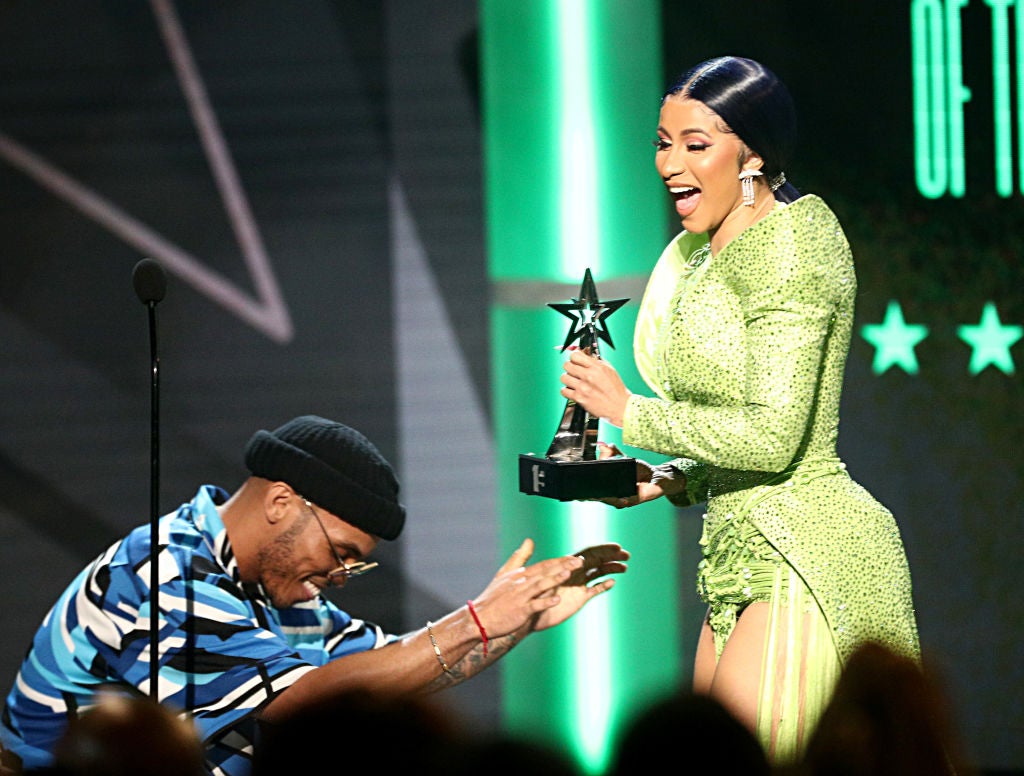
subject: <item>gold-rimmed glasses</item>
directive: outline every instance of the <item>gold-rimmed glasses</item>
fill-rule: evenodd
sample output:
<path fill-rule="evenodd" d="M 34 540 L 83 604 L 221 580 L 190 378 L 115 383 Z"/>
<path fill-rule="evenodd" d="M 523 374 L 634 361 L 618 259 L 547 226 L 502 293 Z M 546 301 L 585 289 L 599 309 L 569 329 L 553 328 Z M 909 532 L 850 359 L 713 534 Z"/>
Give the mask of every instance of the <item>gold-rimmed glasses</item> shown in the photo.
<path fill-rule="evenodd" d="M 315 519 L 324 535 L 338 564 L 336 568 L 326 574 L 329 586 L 343 586 L 348 579 L 362 575 L 378 567 L 378 562 L 359 561 L 352 563 L 346 563 L 338 553 L 312 503 L 307 499 L 300 496 L 303 502 Z"/>

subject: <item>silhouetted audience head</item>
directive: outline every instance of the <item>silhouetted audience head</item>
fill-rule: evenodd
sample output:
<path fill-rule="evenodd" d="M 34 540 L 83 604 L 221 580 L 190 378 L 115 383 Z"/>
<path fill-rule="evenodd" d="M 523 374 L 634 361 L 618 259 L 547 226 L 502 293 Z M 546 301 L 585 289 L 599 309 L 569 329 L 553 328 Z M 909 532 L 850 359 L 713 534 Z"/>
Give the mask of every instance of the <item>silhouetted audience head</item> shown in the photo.
<path fill-rule="evenodd" d="M 96 705 L 82 712 L 70 722 L 54 750 L 54 766 L 45 772 L 61 776 L 201 776 L 206 773 L 203 746 L 197 730 L 191 722 L 151 698 L 110 693 L 101 695 Z"/>
<path fill-rule="evenodd" d="M 511 733 L 492 733 L 466 738 L 462 745 L 452 751 L 446 776 L 527 776 L 582 776 L 582 771 L 575 760 L 567 753 L 539 740 Z"/>
<path fill-rule="evenodd" d="M 719 702 L 710 696 L 698 694 L 680 688 L 671 694 L 657 698 L 626 723 L 614 749 L 607 776 L 629 776 L 650 772 L 652 760 L 671 763 L 671 770 L 714 773 L 718 776 L 733 774 L 748 776 L 767 776 L 771 771 L 764 751 L 754 734 L 741 723 Z"/>
<path fill-rule="evenodd" d="M 459 745 L 463 722 L 434 696 L 381 694 L 363 689 L 354 689 L 304 707 L 296 712 L 273 722 L 261 721 L 258 741 L 254 749 L 252 776 L 280 776 L 284 774 L 329 773 L 352 768 L 352 746 L 372 759 L 372 769 L 377 772 L 414 773 L 431 773 Z"/>
<path fill-rule="evenodd" d="M 329 773 L 352 769 L 351 747 L 356 744 L 376 773 L 387 774 L 444 774 L 448 776 L 583 776 L 571 756 L 534 739 L 503 732 L 479 732 L 435 695 L 390 695 L 357 688 L 306 707 L 274 722 L 262 721 L 254 755 L 252 776 L 279 776 L 286 774 Z"/>
<path fill-rule="evenodd" d="M 945 690 L 935 675 L 917 662 L 877 643 L 869 642 L 858 647 L 846 663 L 831 700 L 810 737 L 800 772 L 809 776 L 940 776 L 944 774 L 964 776 L 974 772 L 965 760 Z"/>

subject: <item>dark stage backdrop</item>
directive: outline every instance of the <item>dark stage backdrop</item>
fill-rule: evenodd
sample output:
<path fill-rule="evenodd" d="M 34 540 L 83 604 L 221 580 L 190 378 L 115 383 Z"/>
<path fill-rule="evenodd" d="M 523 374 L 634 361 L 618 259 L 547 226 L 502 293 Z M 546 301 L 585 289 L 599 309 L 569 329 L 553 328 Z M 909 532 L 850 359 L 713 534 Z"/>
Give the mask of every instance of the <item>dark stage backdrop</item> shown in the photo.
<path fill-rule="evenodd" d="M 384 570 L 346 587 L 342 604 L 396 632 L 419 625 L 482 589 L 499 563 L 489 412 L 488 285 L 484 236 L 474 2 L 320 0 L 301 3 L 109 0 L 68 3 L 0 0 L 0 553 L 2 580 L 0 684 L 9 685 L 35 625 L 70 578 L 111 540 L 149 517 L 150 360 L 146 310 L 131 288 L 132 267 L 148 255 L 168 270 L 168 295 L 157 307 L 161 390 L 161 510 L 173 509 L 206 481 L 232 488 L 244 477 L 240 451 L 252 431 L 309 411 L 340 419 L 366 432 L 399 467 L 410 514 L 406 535 L 380 552 Z M 664 2 L 665 82 L 690 63 L 725 52 L 764 60 L 790 84 L 801 115 L 800 153 L 789 174 L 799 188 L 819 194 L 837 210 L 853 245 L 860 278 L 858 327 L 849 362 L 840 447 L 852 473 L 897 513 L 910 556 L 924 649 L 946 674 L 959 722 L 977 764 L 989 770 L 1024 768 L 1021 648 L 1024 608 L 1014 593 L 1024 531 L 1019 443 L 1022 430 L 1019 327 L 1024 321 L 1021 194 L 998 193 L 994 77 L 993 11 L 977 0 L 958 13 L 963 56 L 964 194 L 923 195 L 915 169 L 912 19 L 936 18 L 955 2 L 861 2 L 844 11 L 823 2 Z M 495 671 L 454 692 L 451 700 L 482 726 L 499 725 L 498 678 Z M 692 563 L 696 530 L 686 513 L 679 526 L 687 569 Z M 1014 128 L 1008 152 L 1014 166 L 1021 157 Z M 651 95 L 652 137 L 659 95 Z M 1009 111 L 1020 113 L 1012 87 Z"/>

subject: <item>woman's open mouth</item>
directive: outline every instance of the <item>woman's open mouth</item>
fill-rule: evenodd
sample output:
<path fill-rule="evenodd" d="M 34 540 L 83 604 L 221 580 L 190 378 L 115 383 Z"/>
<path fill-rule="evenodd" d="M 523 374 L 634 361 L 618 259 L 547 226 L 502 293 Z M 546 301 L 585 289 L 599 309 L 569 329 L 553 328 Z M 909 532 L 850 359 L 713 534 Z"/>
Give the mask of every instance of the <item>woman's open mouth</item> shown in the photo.
<path fill-rule="evenodd" d="M 686 218 L 694 212 L 698 205 L 701 198 L 701 190 L 694 187 L 685 186 L 681 187 L 674 187 L 667 189 L 674 200 L 677 213 L 681 218 Z"/>

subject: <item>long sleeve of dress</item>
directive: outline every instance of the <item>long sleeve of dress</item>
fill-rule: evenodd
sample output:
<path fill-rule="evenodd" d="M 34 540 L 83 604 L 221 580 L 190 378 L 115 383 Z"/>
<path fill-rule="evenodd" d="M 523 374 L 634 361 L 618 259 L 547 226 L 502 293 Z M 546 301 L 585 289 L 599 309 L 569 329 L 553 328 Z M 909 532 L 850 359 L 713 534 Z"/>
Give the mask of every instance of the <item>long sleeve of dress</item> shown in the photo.
<path fill-rule="evenodd" d="M 627 444 L 721 468 L 773 472 L 786 468 L 806 445 L 835 315 L 845 300 L 851 302 L 855 286 L 848 246 L 829 211 L 813 214 L 805 220 L 784 208 L 745 232 L 714 258 L 699 285 L 680 299 L 669 323 L 668 341 L 662 346 L 668 399 L 632 395 L 624 417 L 623 440 Z"/>

